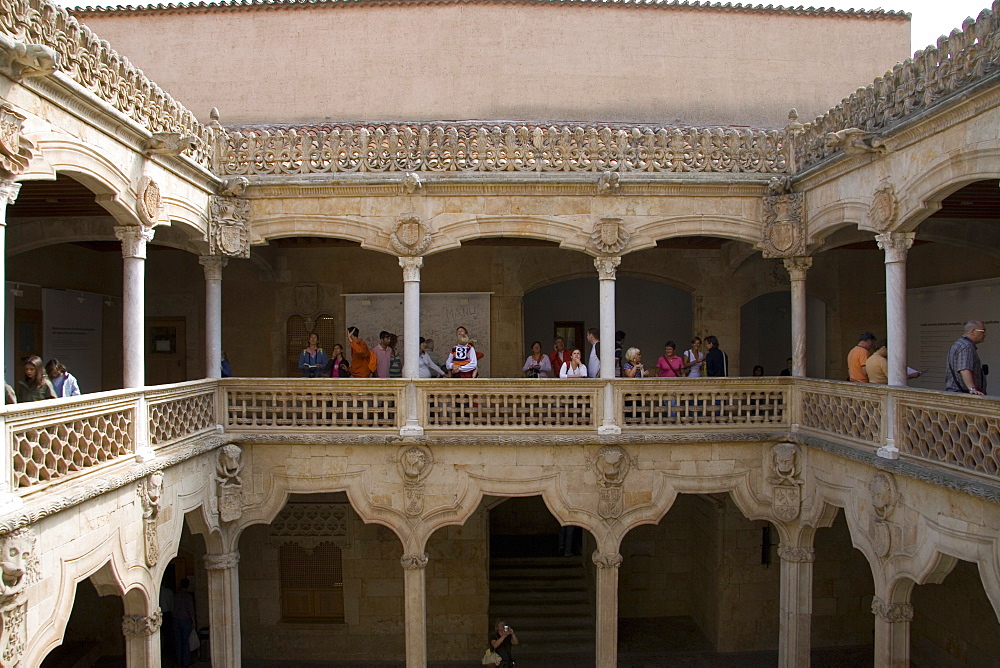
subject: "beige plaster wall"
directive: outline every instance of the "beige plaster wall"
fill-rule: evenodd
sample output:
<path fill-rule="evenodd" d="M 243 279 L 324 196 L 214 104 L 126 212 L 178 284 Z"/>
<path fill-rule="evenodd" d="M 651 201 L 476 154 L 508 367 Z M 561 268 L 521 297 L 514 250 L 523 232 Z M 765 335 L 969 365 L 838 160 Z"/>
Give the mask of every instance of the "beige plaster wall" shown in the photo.
<path fill-rule="evenodd" d="M 216 12 L 86 16 L 83 21 L 203 120 L 212 106 L 220 107 L 224 122 L 291 122 L 339 120 L 529 119 L 783 125 L 789 108 L 796 107 L 806 119 L 823 112 L 860 86 L 866 85 L 910 54 L 909 20 L 802 16 L 762 12 L 716 12 L 697 9 L 464 2 L 460 4 L 357 4 L 261 11 L 242 8 Z"/>

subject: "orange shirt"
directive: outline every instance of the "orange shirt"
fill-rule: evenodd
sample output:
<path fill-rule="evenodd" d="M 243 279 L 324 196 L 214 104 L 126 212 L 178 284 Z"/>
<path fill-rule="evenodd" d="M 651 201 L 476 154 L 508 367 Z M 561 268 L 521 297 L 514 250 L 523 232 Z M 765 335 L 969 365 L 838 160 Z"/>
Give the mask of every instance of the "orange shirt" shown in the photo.
<path fill-rule="evenodd" d="M 867 350 L 860 346 L 855 346 L 850 352 L 847 359 L 849 374 L 849 379 L 854 382 L 869 382 L 867 375 L 864 368 L 869 354 Z"/>
<path fill-rule="evenodd" d="M 350 368 L 351 376 L 355 378 L 370 378 L 372 371 L 370 364 L 371 353 L 365 341 L 359 338 L 354 338 L 350 343 L 352 354 Z"/>

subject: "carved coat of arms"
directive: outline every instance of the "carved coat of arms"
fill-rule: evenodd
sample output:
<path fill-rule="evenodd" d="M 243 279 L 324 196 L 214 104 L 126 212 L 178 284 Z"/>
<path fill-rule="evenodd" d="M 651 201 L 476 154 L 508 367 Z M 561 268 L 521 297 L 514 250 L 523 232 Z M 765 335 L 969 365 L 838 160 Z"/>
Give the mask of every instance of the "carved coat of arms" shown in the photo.
<path fill-rule="evenodd" d="M 22 124 L 25 118 L 13 110 L 10 105 L 0 103 L 0 171 L 7 176 L 15 176 L 23 171 L 27 166 L 31 156 L 30 143 L 22 137 L 21 130 Z"/>
<path fill-rule="evenodd" d="M 869 210 L 869 222 L 873 230 L 882 233 L 890 229 L 896 221 L 897 215 L 897 202 L 893 186 L 889 183 L 885 183 L 875 191 Z"/>
<path fill-rule="evenodd" d="M 627 245 L 631 235 L 625 228 L 621 218 L 603 218 L 596 223 L 594 232 L 592 233 L 591 238 L 598 252 L 604 255 L 618 255 Z"/>
<path fill-rule="evenodd" d="M 406 256 L 414 256 L 421 255 L 431 243 L 431 236 L 429 228 L 416 216 L 407 216 L 400 220 L 390 237 L 390 243 L 392 247 L 398 254 Z"/>
<path fill-rule="evenodd" d="M 136 209 L 141 222 L 146 227 L 154 227 L 158 221 L 163 208 L 160 187 L 156 182 L 147 177 L 143 177 L 140 182 L 136 204 Z"/>
<path fill-rule="evenodd" d="M 803 193 L 787 193 L 779 195 L 768 195 L 763 198 L 764 221 L 762 236 L 763 257 L 768 258 L 779 258 L 806 255 L 806 250 L 804 222 L 802 216 L 804 197 Z"/>
<path fill-rule="evenodd" d="M 250 233 L 249 228 L 250 206 L 249 200 L 236 197 L 223 197 L 213 196 L 210 203 L 210 253 L 232 257 L 248 258 L 250 254 Z"/>

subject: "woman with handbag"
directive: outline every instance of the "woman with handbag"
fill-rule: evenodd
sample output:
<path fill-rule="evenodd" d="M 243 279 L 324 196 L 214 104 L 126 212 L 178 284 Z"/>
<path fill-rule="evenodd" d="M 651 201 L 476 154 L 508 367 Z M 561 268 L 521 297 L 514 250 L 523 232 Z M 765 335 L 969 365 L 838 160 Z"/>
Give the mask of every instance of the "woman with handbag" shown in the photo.
<path fill-rule="evenodd" d="M 499 659 L 500 663 L 493 663 L 501 668 L 514 668 L 515 664 L 512 655 L 512 646 L 519 644 L 516 635 L 513 630 L 508 626 L 504 620 L 499 620 L 496 625 L 494 633 L 490 640 L 490 646 Z"/>
<path fill-rule="evenodd" d="M 533 378 L 546 378 L 551 377 L 553 371 L 549 357 L 542 353 L 541 344 L 538 340 L 531 344 L 531 353 L 527 358 L 523 367 L 526 377 Z"/>

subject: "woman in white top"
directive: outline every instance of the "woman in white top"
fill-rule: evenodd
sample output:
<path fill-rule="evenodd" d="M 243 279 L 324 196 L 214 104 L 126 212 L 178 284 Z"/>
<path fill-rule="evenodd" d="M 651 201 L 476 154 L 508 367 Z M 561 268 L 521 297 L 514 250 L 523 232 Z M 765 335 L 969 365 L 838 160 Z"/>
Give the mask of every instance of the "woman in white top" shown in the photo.
<path fill-rule="evenodd" d="M 541 345 L 539 341 L 534 341 L 531 347 L 531 355 L 528 356 L 524 365 L 523 370 L 527 377 L 538 378 L 548 378 L 552 376 L 552 367 L 551 362 L 548 356 L 542 353 Z"/>
<path fill-rule="evenodd" d="M 696 336 L 691 340 L 691 348 L 683 354 L 684 362 L 684 367 L 688 372 L 688 377 L 701 377 L 704 364 L 705 354 L 700 350 L 702 341 L 701 338 Z"/>
<path fill-rule="evenodd" d="M 560 370 L 560 378 L 564 378 L 587 377 L 587 367 L 581 362 L 582 354 L 579 349 L 573 349 L 570 361 L 563 364 Z"/>

